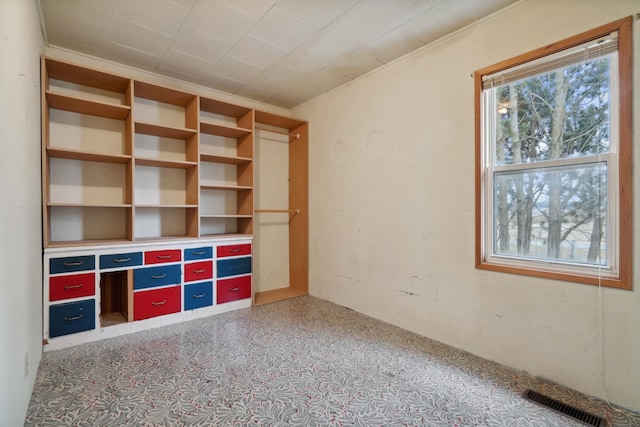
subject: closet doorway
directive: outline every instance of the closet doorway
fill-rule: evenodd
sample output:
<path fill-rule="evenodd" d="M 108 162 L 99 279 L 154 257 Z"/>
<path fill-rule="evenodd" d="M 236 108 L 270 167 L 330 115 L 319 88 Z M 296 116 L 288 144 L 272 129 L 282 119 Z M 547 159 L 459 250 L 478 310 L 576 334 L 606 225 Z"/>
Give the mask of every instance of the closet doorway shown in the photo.
<path fill-rule="evenodd" d="M 260 305 L 308 294 L 308 127 L 307 122 L 263 112 L 255 111 L 254 193 L 254 264 L 253 269 L 254 305 Z"/>

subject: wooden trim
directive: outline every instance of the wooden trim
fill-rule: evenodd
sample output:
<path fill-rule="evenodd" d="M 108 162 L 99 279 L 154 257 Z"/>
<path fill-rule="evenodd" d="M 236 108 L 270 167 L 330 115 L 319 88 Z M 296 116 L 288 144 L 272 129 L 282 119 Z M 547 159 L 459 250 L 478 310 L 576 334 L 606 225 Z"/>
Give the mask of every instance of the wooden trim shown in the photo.
<path fill-rule="evenodd" d="M 475 73 L 482 76 L 491 74 L 513 67 L 526 63 L 587 42 L 591 40 L 595 40 L 612 32 L 617 31 L 624 32 L 625 25 L 631 26 L 632 17 L 627 17 L 601 26 L 582 33 L 528 52 L 476 71 Z M 618 34 L 621 39 L 623 34 Z"/>
<path fill-rule="evenodd" d="M 631 290 L 633 286 L 633 203 L 634 198 L 632 173 L 633 165 L 632 151 L 633 147 L 633 116 L 632 112 L 633 104 L 633 53 L 632 42 L 633 38 L 632 25 L 632 16 L 615 22 L 618 24 L 619 38 L 618 54 L 619 62 L 619 137 L 619 184 L 620 188 L 618 201 L 619 205 L 619 273 L 621 288 Z"/>
<path fill-rule="evenodd" d="M 305 123 L 295 128 L 291 129 L 291 133 L 298 133 L 301 137 L 289 142 L 289 206 L 299 211 L 291 220 L 289 224 L 289 244 L 290 260 L 289 265 L 290 287 L 304 293 L 308 292 L 309 237 L 308 222 L 309 215 L 308 206 L 308 124 Z"/>
<path fill-rule="evenodd" d="M 41 192 L 42 202 L 42 243 L 44 248 L 48 247 L 50 243 L 49 211 L 48 204 L 50 197 L 49 176 L 49 155 L 47 149 L 50 145 L 49 108 L 46 93 L 49 88 L 49 77 L 46 62 L 46 58 L 42 56 L 41 61 L 41 160 L 41 172 L 42 188 Z"/>
<path fill-rule="evenodd" d="M 131 204 L 131 208 L 127 209 L 126 230 L 126 236 L 129 241 L 133 242 L 135 238 L 135 208 L 133 205 L 135 201 L 135 163 L 133 159 L 134 151 L 135 126 L 133 116 L 131 113 L 125 118 L 125 154 L 132 157 L 126 166 L 126 203 Z M 134 103 L 134 82 L 130 80 L 125 96 L 125 104 L 132 106 Z M 131 308 L 128 318 L 131 320 L 133 319 L 133 312 Z M 133 305 L 132 299 L 129 303 L 129 305 Z"/>
<path fill-rule="evenodd" d="M 632 46 L 632 17 L 627 17 L 580 34 L 481 69 L 474 73 L 475 139 L 475 228 L 475 263 L 477 269 L 522 275 L 630 290 L 633 288 L 633 228 L 632 131 L 633 124 L 632 105 L 632 85 L 633 81 L 632 68 L 633 53 Z M 483 222 L 482 171 L 481 97 L 482 93 L 482 77 L 564 50 L 601 37 L 618 30 L 619 112 L 619 216 L 618 220 L 619 236 L 618 249 L 619 259 L 619 278 L 601 278 L 594 276 L 577 275 L 505 266 L 490 263 L 485 260 L 483 255 L 482 220 Z"/>
<path fill-rule="evenodd" d="M 130 268 L 127 272 L 127 307 L 126 320 L 129 322 L 134 321 L 134 270 Z"/>

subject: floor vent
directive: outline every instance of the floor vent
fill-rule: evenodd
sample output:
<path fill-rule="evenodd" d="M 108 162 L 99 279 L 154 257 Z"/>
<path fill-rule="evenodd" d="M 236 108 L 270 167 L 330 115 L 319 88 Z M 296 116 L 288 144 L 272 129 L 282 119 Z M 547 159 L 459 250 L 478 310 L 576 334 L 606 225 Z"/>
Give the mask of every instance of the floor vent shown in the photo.
<path fill-rule="evenodd" d="M 601 427 L 607 427 L 608 425 L 606 419 L 588 413 L 565 404 L 552 398 L 528 389 L 523 393 L 522 397 L 525 399 L 533 402 L 557 412 L 568 416 L 588 426 Z"/>

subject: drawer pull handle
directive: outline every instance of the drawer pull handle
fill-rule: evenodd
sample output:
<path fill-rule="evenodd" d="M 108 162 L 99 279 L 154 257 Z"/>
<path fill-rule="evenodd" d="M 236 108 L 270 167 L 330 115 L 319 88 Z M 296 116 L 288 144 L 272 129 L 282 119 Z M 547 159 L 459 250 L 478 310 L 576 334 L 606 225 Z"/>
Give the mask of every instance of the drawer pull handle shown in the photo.
<path fill-rule="evenodd" d="M 116 263 L 122 263 L 131 261 L 131 258 L 121 258 L 119 259 L 114 259 L 113 262 Z"/>
<path fill-rule="evenodd" d="M 202 273 L 206 272 L 205 271 L 205 269 L 200 269 L 196 270 L 193 270 L 192 272 L 197 274 Z"/>
<path fill-rule="evenodd" d="M 65 290 L 71 290 L 80 288 L 84 286 L 84 284 L 80 283 L 81 284 L 69 285 L 64 285 L 63 288 Z"/>
<path fill-rule="evenodd" d="M 151 305 L 156 306 L 162 305 L 166 304 L 166 300 L 162 300 L 162 301 L 155 302 L 151 302 Z"/>
<path fill-rule="evenodd" d="M 236 253 L 240 251 L 240 249 L 238 248 L 233 248 L 229 250 L 232 253 Z"/>
<path fill-rule="evenodd" d="M 172 255 L 157 255 L 157 259 L 171 259 L 172 257 Z"/>
<path fill-rule="evenodd" d="M 241 289 L 238 287 L 233 287 L 235 288 L 231 288 L 230 291 L 235 292 L 239 291 Z"/>
<path fill-rule="evenodd" d="M 192 298 L 197 299 L 202 298 L 206 295 L 203 293 L 199 294 L 196 294 L 192 296 Z"/>
<path fill-rule="evenodd" d="M 62 264 L 66 267 L 77 266 L 81 266 L 85 263 L 82 261 L 79 261 L 75 262 L 65 262 Z"/>
<path fill-rule="evenodd" d="M 203 255 L 207 252 L 203 251 L 195 251 L 191 253 L 194 255 Z"/>
<path fill-rule="evenodd" d="M 160 275 L 153 275 L 152 274 L 151 279 L 161 279 L 166 277 L 166 274 L 162 274 Z"/>
<path fill-rule="evenodd" d="M 69 322 L 79 320 L 84 317 L 82 316 L 84 315 L 79 315 L 75 316 L 69 317 L 64 317 L 64 321 L 66 322 Z"/>

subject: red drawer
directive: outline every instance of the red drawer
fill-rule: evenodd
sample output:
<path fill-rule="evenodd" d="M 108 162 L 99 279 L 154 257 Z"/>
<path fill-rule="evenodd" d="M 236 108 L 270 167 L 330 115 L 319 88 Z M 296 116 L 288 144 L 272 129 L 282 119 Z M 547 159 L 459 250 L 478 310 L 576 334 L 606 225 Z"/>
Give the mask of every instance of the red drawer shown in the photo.
<path fill-rule="evenodd" d="M 69 275 L 53 277 L 50 277 L 49 301 L 55 301 L 79 297 L 91 296 L 95 295 L 95 273 L 85 273 L 83 274 Z"/>
<path fill-rule="evenodd" d="M 181 311 L 181 286 L 175 286 L 154 290 L 142 291 L 134 293 L 134 320 L 139 320 L 151 318 L 157 316 L 164 315 Z"/>
<path fill-rule="evenodd" d="M 187 282 L 210 279 L 213 277 L 213 262 L 211 260 L 207 261 L 197 262 L 185 264 L 184 269 L 184 281 Z"/>
<path fill-rule="evenodd" d="M 228 279 L 218 280 L 217 283 L 217 304 L 220 304 L 233 301 L 249 298 L 251 297 L 251 275 Z"/>
<path fill-rule="evenodd" d="M 240 244 L 236 245 L 217 246 L 217 257 L 225 257 L 245 255 L 251 254 L 251 244 Z"/>
<path fill-rule="evenodd" d="M 149 251 L 144 253 L 144 264 L 154 264 L 163 263 L 176 262 L 181 261 L 181 250 L 178 249 L 176 250 Z"/>

